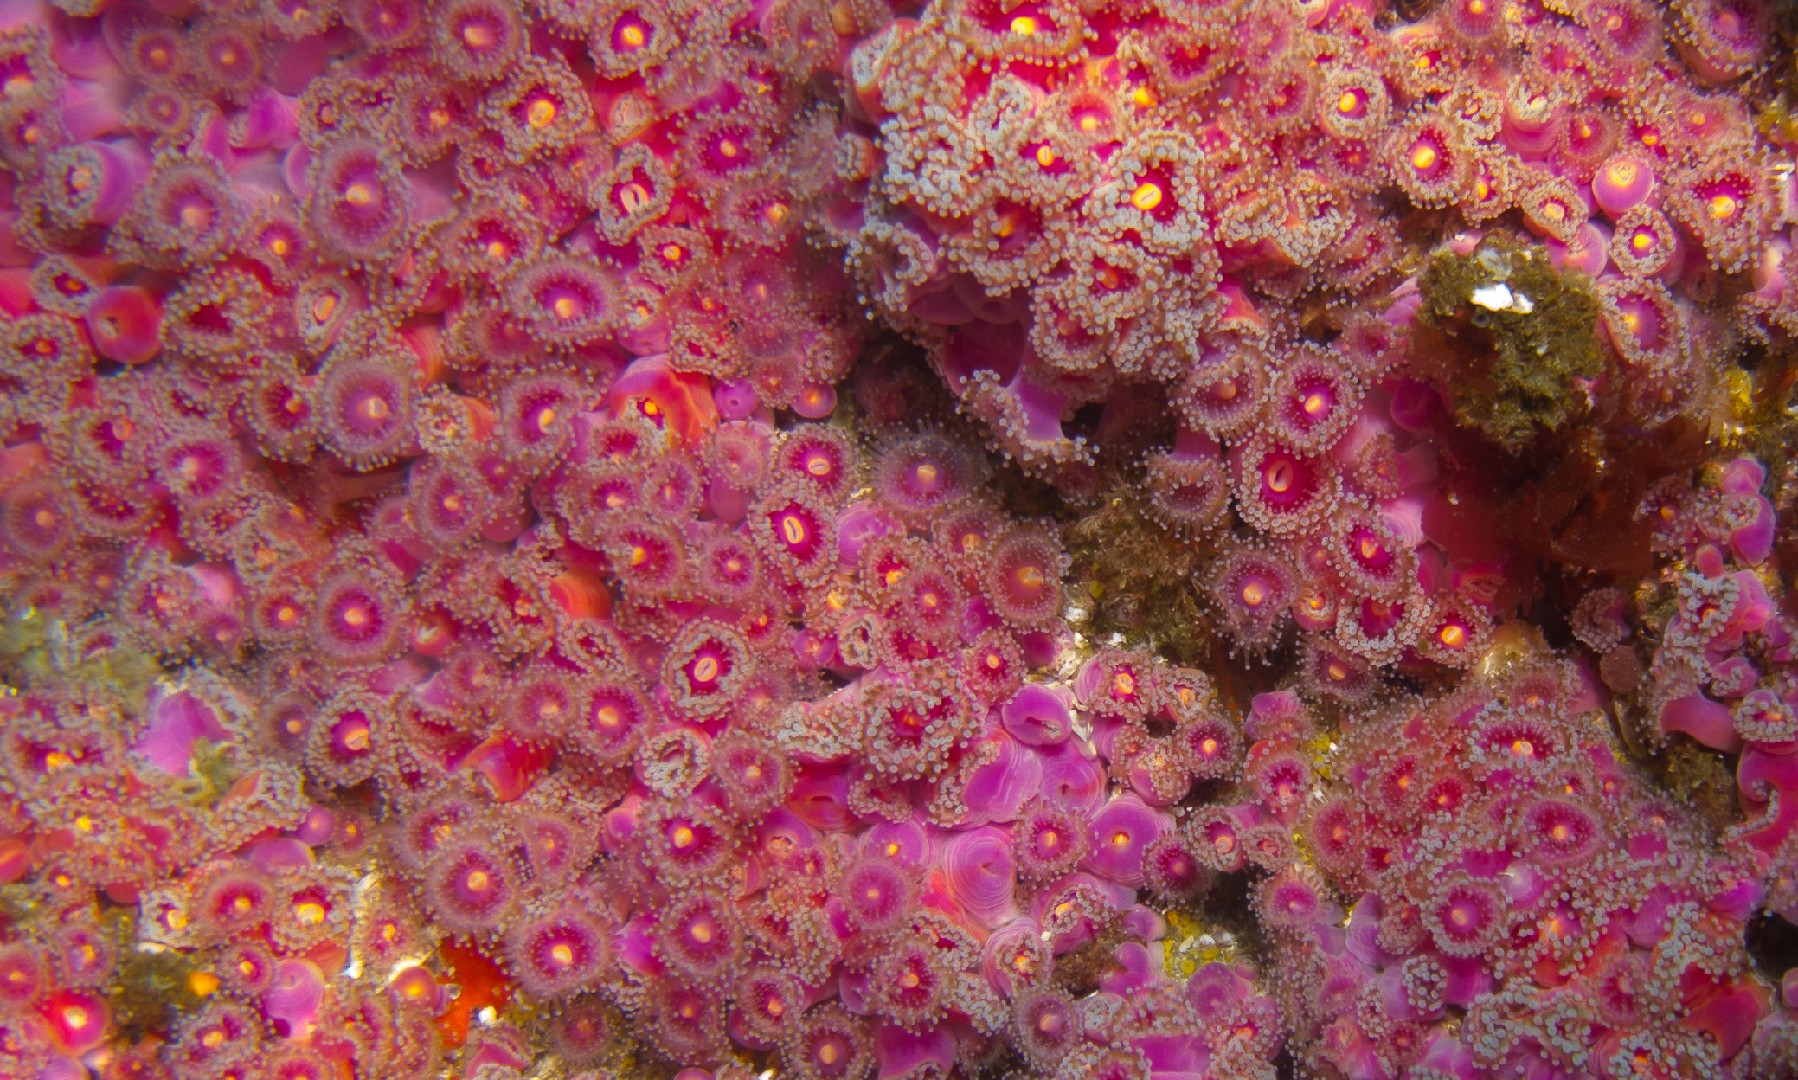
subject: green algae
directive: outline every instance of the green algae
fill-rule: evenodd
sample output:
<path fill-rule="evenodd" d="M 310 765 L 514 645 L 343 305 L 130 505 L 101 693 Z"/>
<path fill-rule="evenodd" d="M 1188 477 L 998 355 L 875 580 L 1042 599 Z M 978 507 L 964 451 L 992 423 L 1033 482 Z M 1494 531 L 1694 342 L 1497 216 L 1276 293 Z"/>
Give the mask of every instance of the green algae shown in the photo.
<path fill-rule="evenodd" d="M 1210 545 L 1178 540 L 1149 515 L 1141 497 L 1121 488 L 1094 508 L 1068 524 L 1065 536 L 1072 562 L 1069 578 L 1084 616 L 1081 629 L 1089 636 L 1103 641 L 1115 636 L 1131 645 L 1145 645 L 1176 664 L 1195 665 L 1212 656 L 1215 644 L 1201 586 L 1212 551 Z"/>
<path fill-rule="evenodd" d="M 1543 247 L 1493 235 L 1467 253 L 1447 246 L 1436 249 L 1419 281 L 1423 319 L 1453 342 L 1441 360 L 1456 419 L 1516 455 L 1546 432 L 1557 432 L 1584 416 L 1590 407 L 1585 383 L 1603 374 L 1605 353 L 1597 335 L 1599 307 L 1591 282 L 1582 272 L 1556 270 Z"/>

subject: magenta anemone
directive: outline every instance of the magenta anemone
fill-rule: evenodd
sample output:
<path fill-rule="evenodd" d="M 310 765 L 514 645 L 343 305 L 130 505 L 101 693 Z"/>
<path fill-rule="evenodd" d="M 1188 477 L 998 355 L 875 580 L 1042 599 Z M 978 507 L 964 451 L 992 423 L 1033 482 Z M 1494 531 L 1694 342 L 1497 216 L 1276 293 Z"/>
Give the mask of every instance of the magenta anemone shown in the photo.
<path fill-rule="evenodd" d="M 881 451 L 874 464 L 873 485 L 877 496 L 896 511 L 909 515 L 934 514 L 967 495 L 975 479 L 973 464 L 962 450 L 941 435 L 925 432 L 896 442 Z"/>
<path fill-rule="evenodd" d="M 836 498 L 844 492 L 855 470 L 855 455 L 849 442 L 840 432 L 822 425 L 805 425 L 790 432 L 784 437 L 774 457 L 773 466 L 777 475 L 796 479 L 816 489 L 825 497 Z"/>
<path fill-rule="evenodd" d="M 1261 345 L 1251 338 L 1229 344 L 1219 351 L 1205 353 L 1181 379 L 1173 395 L 1173 405 L 1188 427 L 1220 439 L 1232 438 L 1250 430 L 1259 422 L 1267 403 L 1270 375 L 1276 364 Z"/>
<path fill-rule="evenodd" d="M 829 573 L 836 562 L 835 517 L 818 495 L 790 484 L 777 487 L 757 501 L 750 511 L 750 527 L 760 549 L 777 568 L 806 584 L 816 583 Z"/>
<path fill-rule="evenodd" d="M 1327 911 L 1328 902 L 1321 883 L 1313 872 L 1301 865 L 1281 870 L 1266 880 L 1257 891 L 1255 906 L 1259 924 L 1277 936 L 1295 940 L 1321 920 L 1334 917 Z"/>
<path fill-rule="evenodd" d="M 518 11 L 512 4 L 491 0 L 452 0 L 436 11 L 433 29 L 433 56 L 441 64 L 461 78 L 478 82 L 489 82 L 501 77 L 518 52 L 526 45 L 527 33 Z"/>
<path fill-rule="evenodd" d="M 1177 832 L 1168 832 L 1159 837 L 1146 848 L 1144 855 L 1144 886 L 1153 894 L 1168 901 L 1191 899 L 1204 891 L 1211 881 L 1208 871 L 1191 846 L 1188 838 Z"/>
<path fill-rule="evenodd" d="M 984 577 L 984 592 L 995 613 L 1018 629 L 1035 629 L 1045 625 L 1060 613 L 1063 605 L 1062 578 L 1066 568 L 1066 558 L 1053 537 L 1039 528 L 1015 527 L 995 538 L 990 546 Z"/>
<path fill-rule="evenodd" d="M 1329 450 L 1359 415 L 1362 390 L 1359 382 L 1336 355 L 1315 349 L 1302 349 L 1285 360 L 1269 389 L 1268 404 L 1272 429 L 1286 445 L 1301 453 L 1319 453 Z"/>
<path fill-rule="evenodd" d="M 387 712 L 383 704 L 365 691 L 352 688 L 339 693 L 320 706 L 310 728 L 306 759 L 308 770 L 321 781 L 340 787 L 352 787 L 372 777 L 380 761 L 385 740 L 389 737 Z"/>
<path fill-rule="evenodd" d="M 868 1075 L 875 1065 L 870 1035 L 863 1022 L 834 1002 L 826 1002 L 808 1010 L 794 1033 L 782 1045 L 782 1061 L 798 1075 L 825 1080 L 851 1080 Z"/>
<path fill-rule="evenodd" d="M 1187 765 L 1196 781 L 1227 779 L 1234 775 L 1241 762 L 1243 742 L 1240 726 L 1222 712 L 1206 710 L 1181 723 L 1176 736 L 1186 752 Z"/>
<path fill-rule="evenodd" d="M 1211 601 L 1221 617 L 1223 629 L 1239 647 L 1253 651 L 1265 650 L 1277 641 L 1298 588 L 1291 566 L 1275 551 L 1245 546 L 1226 555 L 1212 568 L 1210 585 Z"/>
<path fill-rule="evenodd" d="M 590 915 L 574 911 L 559 911 L 539 916 L 516 928 L 507 936 L 506 953 L 510 968 L 522 989 L 537 998 L 561 999 L 597 985 L 610 969 L 612 949 L 606 929 Z"/>
<path fill-rule="evenodd" d="M 1506 923 L 1503 894 L 1492 883 L 1473 879 L 1462 873 L 1457 872 L 1450 875 L 1436 887 L 1421 911 L 1422 923 L 1439 949 L 1450 957 L 1476 957 L 1484 955 L 1487 949 L 1502 938 Z"/>
<path fill-rule="evenodd" d="M 1189 457 L 1157 452 L 1144 459 L 1144 483 L 1151 511 L 1160 522 L 1182 537 L 1197 538 L 1211 535 L 1228 523 L 1230 492 L 1229 476 L 1221 459 L 1214 455 Z"/>
<path fill-rule="evenodd" d="M 424 895 L 435 919 L 453 933 L 478 936 L 494 933 L 514 914 L 518 900 L 515 868 L 511 860 L 496 850 L 490 840 L 471 838 L 452 842 L 437 850 L 426 866 L 424 877 Z"/>
<path fill-rule="evenodd" d="M 1257 436 L 1235 454 L 1235 491 L 1238 511 L 1246 522 L 1262 532 L 1288 537 L 1311 529 L 1334 514 L 1339 505 L 1339 479 L 1328 459 L 1307 455 L 1279 442 Z"/>
<path fill-rule="evenodd" d="M 730 977 L 740 949 L 739 933 L 723 899 L 702 893 L 679 901 L 658 915 L 655 938 L 658 957 L 684 978 L 697 983 L 716 984 Z"/>
<path fill-rule="evenodd" d="M 569 255 L 549 254 L 521 265 L 508 276 L 503 286 L 508 312 L 536 341 L 549 346 L 579 346 L 610 335 L 617 317 L 616 286 L 601 266 Z"/>
<path fill-rule="evenodd" d="M 650 699 L 623 677 L 601 675 L 589 689 L 582 702 L 580 720 L 572 729 L 571 742 L 603 765 L 617 765 L 628 762 L 645 730 L 660 721 L 659 717 Z"/>
<path fill-rule="evenodd" d="M 417 397 L 416 379 L 406 358 L 397 352 L 352 350 L 347 345 L 334 350 L 321 373 L 316 409 L 322 441 L 347 463 L 358 469 L 374 469 L 414 453 L 414 425 Z"/>
<path fill-rule="evenodd" d="M 718 716 L 735 702 L 753 673 L 753 665 L 747 644 L 735 630 L 720 623 L 702 620 L 688 625 L 670 646 L 662 663 L 661 678 L 672 705 L 679 712 L 698 717 Z"/>
<path fill-rule="evenodd" d="M 1028 1060 L 1042 1068 L 1052 1068 L 1063 1062 L 1072 1051 L 1084 1043 L 1084 1027 L 1079 1008 L 1066 994 L 1058 990 L 1045 988 L 1027 990 L 1016 997 L 1012 1004 L 1013 1026 L 1020 1050 Z"/>
<path fill-rule="evenodd" d="M 311 647 L 323 658 L 343 667 L 371 667 L 388 659 L 404 644 L 406 611 L 402 597 L 382 577 L 346 567 L 327 576 L 313 591 Z"/>
<path fill-rule="evenodd" d="M 1553 866 L 1570 866 L 1585 862 L 1598 850 L 1610 842 L 1608 831 L 1597 814 L 1586 806 L 1567 798 L 1547 797 L 1534 800 L 1523 808 L 1517 831 L 1517 846 L 1540 863 Z"/>
<path fill-rule="evenodd" d="M 408 184 L 379 142 L 367 138 L 350 137 L 331 141 L 313 158 L 307 181 L 309 189 L 305 212 L 311 233 L 324 253 L 350 265 L 374 261 L 390 256 L 411 227 L 412 197 Z"/>
<path fill-rule="evenodd" d="M 872 933 L 880 933 L 897 927 L 910 912 L 914 893 L 913 885 L 899 864 L 887 859 L 864 859 L 845 871 L 837 891 L 845 909 L 859 927 Z"/>
<path fill-rule="evenodd" d="M 534 472 L 545 468 L 557 461 L 570 445 L 575 417 L 586 408 L 581 387 L 573 379 L 557 375 L 535 375 L 509 380 L 499 397 L 497 419 L 501 446 L 508 459 L 524 470 Z"/>

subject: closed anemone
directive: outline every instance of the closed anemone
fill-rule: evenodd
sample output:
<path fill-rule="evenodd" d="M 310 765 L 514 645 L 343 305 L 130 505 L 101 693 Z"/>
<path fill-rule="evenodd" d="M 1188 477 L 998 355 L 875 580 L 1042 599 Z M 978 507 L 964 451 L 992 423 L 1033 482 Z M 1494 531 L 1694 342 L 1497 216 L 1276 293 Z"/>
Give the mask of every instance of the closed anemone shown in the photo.
<path fill-rule="evenodd" d="M 957 832 L 944 843 L 939 856 L 942 878 L 950 897 L 981 926 L 994 929 L 1015 914 L 1013 893 L 1016 876 L 1010 843 L 1005 833 L 991 825 Z"/>
<path fill-rule="evenodd" d="M 1143 859 L 1146 848 L 1162 835 L 1164 828 L 1163 818 L 1133 794 L 1114 797 L 1087 823 L 1089 849 L 1082 865 L 1093 872 L 1124 884 L 1137 885 L 1143 881 Z"/>
<path fill-rule="evenodd" d="M 348 137 L 329 142 L 313 159 L 308 181 L 310 190 L 305 211 L 311 232 L 325 254 L 350 264 L 379 260 L 393 253 L 411 223 L 411 195 L 403 177 L 378 142 L 366 138 Z"/>

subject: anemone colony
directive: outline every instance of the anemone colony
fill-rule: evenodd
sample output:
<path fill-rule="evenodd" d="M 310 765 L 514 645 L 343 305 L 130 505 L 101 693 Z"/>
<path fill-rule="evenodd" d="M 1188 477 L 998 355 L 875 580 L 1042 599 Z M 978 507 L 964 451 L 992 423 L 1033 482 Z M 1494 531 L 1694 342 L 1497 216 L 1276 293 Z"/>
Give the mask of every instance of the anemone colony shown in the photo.
<path fill-rule="evenodd" d="M 1798 218 L 1794 57 L 1781 13 L 1755 0 L 754 0 L 8 0 L 0 5 L 0 678 L 0 1076 L 25 1080 L 308 1080 L 700 1078 L 1798 1077 L 1798 287 L 1784 276 Z"/>

